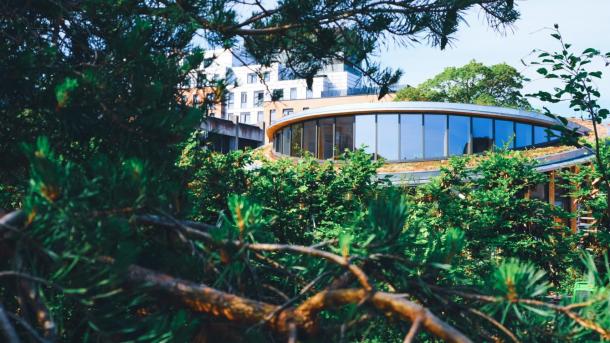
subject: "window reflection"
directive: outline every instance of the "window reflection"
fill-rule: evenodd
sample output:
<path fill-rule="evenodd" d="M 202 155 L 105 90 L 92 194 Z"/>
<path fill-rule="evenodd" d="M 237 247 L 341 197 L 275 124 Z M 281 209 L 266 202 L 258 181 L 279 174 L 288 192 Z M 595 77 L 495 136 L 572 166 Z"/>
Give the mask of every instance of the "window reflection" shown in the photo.
<path fill-rule="evenodd" d="M 405 114 L 400 115 L 400 160 L 410 160 L 423 159 L 423 116 L 419 114 L 415 115 Z"/>
<path fill-rule="evenodd" d="M 318 140 L 318 159 L 328 159 L 333 157 L 333 136 L 334 118 L 327 118 L 319 120 L 318 125 L 318 133 L 319 131 Z"/>
<path fill-rule="evenodd" d="M 315 156 L 317 156 L 316 152 L 317 138 L 317 125 L 316 127 L 317 122 L 316 120 L 312 120 L 304 123 L 303 128 L 303 149 L 310 152 Z"/>
<path fill-rule="evenodd" d="M 480 153 L 488 150 L 491 148 L 493 140 L 493 133 L 492 120 L 487 118 L 472 118 L 472 119 L 473 153 Z"/>
<path fill-rule="evenodd" d="M 534 144 L 542 144 L 548 142 L 548 136 L 545 127 L 538 126 L 534 126 Z"/>
<path fill-rule="evenodd" d="M 378 141 L 377 150 L 378 158 L 382 158 L 393 161 L 398 160 L 399 134 L 398 115 L 385 114 L 377 116 L 377 143 Z"/>
<path fill-rule="evenodd" d="M 502 120 L 495 120 L 495 147 L 501 149 L 505 147 L 509 149 L 514 148 L 514 130 L 512 121 Z"/>
<path fill-rule="evenodd" d="M 301 123 L 299 124 L 295 124 L 291 126 L 291 155 L 294 156 L 301 156 L 302 154 L 302 144 L 303 124 Z"/>
<path fill-rule="evenodd" d="M 376 156 L 390 161 L 405 160 L 436 159 L 472 153 L 479 153 L 489 150 L 492 146 L 501 147 L 508 143 L 509 148 L 521 148 L 558 140 L 562 132 L 555 130 L 551 130 L 545 127 L 511 121 L 460 115 L 428 114 L 373 114 L 367 115 L 342 116 L 299 122 L 279 130 L 274 135 L 273 150 L 279 153 L 295 156 L 302 156 L 304 151 L 308 151 L 320 159 L 327 159 L 349 150 L 365 146 L 365 151 Z"/>
<path fill-rule="evenodd" d="M 449 116 L 448 131 L 448 155 L 461 155 L 469 153 L 470 127 L 470 118 L 465 116 Z"/>
<path fill-rule="evenodd" d="M 424 117 L 424 157 L 427 159 L 441 158 L 446 156 L 445 151 L 445 139 L 447 124 L 447 116 L 445 115 L 426 114 Z"/>
<path fill-rule="evenodd" d="M 367 153 L 373 154 L 375 153 L 376 145 L 375 130 L 376 126 L 375 119 L 375 115 L 359 115 L 355 116 L 354 139 L 354 144 L 355 148 L 360 148 L 364 146 Z"/>
<path fill-rule="evenodd" d="M 551 135 L 549 136 L 549 140 L 551 141 L 555 141 L 560 139 L 562 135 L 562 132 L 560 130 L 556 130 L 555 129 L 551 130 Z"/>
<path fill-rule="evenodd" d="M 337 154 L 341 154 L 345 152 L 346 149 L 353 150 L 353 129 L 354 117 L 351 116 L 347 117 L 336 117 L 335 132 L 335 142 Z"/>
<path fill-rule="evenodd" d="M 533 140 L 532 133 L 532 125 L 521 123 L 516 123 L 515 127 L 516 135 L 515 144 L 517 148 L 521 148 L 532 145 Z"/>

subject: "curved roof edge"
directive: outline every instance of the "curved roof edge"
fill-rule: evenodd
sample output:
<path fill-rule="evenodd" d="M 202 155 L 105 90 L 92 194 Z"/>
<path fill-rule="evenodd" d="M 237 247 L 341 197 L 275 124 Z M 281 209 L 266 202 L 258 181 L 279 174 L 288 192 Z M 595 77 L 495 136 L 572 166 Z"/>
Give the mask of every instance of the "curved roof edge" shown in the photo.
<path fill-rule="evenodd" d="M 552 118 L 537 112 L 528 111 L 503 107 L 481 105 L 465 104 L 459 103 L 402 101 L 398 102 L 357 103 L 337 105 L 315 108 L 292 114 L 272 122 L 267 130 L 267 134 L 270 139 L 277 130 L 292 123 L 310 119 L 339 115 L 343 115 L 371 113 L 417 113 L 421 112 L 434 113 L 440 113 L 445 112 L 458 114 L 475 115 L 515 120 L 547 125 L 561 124 L 558 120 Z M 576 124 L 571 125 L 581 126 Z"/>
<path fill-rule="evenodd" d="M 540 172 L 546 172 L 585 163 L 594 160 L 595 156 L 594 152 L 587 148 L 583 147 L 578 149 L 540 157 L 536 159 L 539 164 L 534 168 Z M 433 170 L 404 172 L 396 172 L 378 173 L 377 178 L 389 178 L 392 184 L 413 186 L 423 184 L 428 182 L 433 178 L 440 174 L 440 169 Z"/>

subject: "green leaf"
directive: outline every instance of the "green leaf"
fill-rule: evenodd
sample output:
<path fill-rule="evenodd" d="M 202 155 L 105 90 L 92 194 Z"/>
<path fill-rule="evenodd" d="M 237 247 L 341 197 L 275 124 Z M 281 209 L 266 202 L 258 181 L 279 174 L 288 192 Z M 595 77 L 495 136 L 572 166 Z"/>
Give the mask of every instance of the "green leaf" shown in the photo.
<path fill-rule="evenodd" d="M 78 87 L 78 80 L 74 78 L 66 77 L 60 84 L 55 87 L 55 94 L 57 102 L 59 107 L 64 107 L 69 99 L 69 93 Z"/>

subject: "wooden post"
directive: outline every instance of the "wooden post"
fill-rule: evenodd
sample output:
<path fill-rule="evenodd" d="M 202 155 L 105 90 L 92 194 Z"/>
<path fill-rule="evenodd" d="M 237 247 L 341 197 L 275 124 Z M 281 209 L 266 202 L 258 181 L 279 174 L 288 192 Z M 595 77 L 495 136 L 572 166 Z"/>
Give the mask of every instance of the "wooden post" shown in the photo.
<path fill-rule="evenodd" d="M 577 225 L 578 207 L 578 201 L 576 197 L 572 196 L 570 196 L 570 211 L 571 213 L 574 217 L 570 219 L 570 227 L 573 233 L 576 233 L 578 229 Z M 579 173 L 580 169 L 578 165 L 576 165 L 571 168 L 571 173 L 575 174 Z M 577 191 L 578 191 L 580 186 L 577 182 L 574 186 L 576 192 Z"/>
<path fill-rule="evenodd" d="M 552 207 L 556 206 L 555 205 L 555 171 L 551 171 L 549 174 L 549 189 L 548 200 Z"/>

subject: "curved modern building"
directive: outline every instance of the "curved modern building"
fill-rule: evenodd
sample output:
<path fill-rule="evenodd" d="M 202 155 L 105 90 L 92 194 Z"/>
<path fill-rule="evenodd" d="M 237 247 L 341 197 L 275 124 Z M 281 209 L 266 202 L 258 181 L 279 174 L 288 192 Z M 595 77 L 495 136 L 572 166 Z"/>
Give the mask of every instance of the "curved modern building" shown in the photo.
<path fill-rule="evenodd" d="M 350 104 L 313 109 L 286 116 L 272 123 L 266 132 L 272 142 L 275 154 L 291 156 L 301 156 L 306 150 L 320 159 L 331 159 L 345 150 L 363 147 L 376 158 L 382 158 L 389 162 L 399 162 L 441 160 L 451 156 L 481 153 L 497 147 L 507 147 L 511 149 L 522 149 L 552 145 L 559 140 L 559 132 L 550 128 L 558 123 L 554 119 L 538 113 L 498 107 L 447 103 L 421 102 L 387 102 L 381 103 Z"/>
<path fill-rule="evenodd" d="M 557 171 L 562 170 L 578 171 L 579 165 L 591 162 L 595 156 L 589 148 L 562 145 L 558 131 L 553 130 L 553 126 L 560 124 L 556 119 L 534 112 L 497 107 L 449 103 L 419 102 L 377 102 L 372 103 L 355 103 L 316 108 L 288 115 L 271 123 L 266 132 L 268 138 L 273 144 L 272 155 L 277 157 L 290 156 L 298 158 L 307 151 L 321 160 L 334 158 L 347 149 L 363 147 L 375 158 L 382 158 L 387 162 L 377 171 L 380 177 L 389 177 L 392 182 L 409 185 L 415 185 L 427 182 L 440 173 L 440 169 L 449 157 L 468 154 L 479 154 L 500 147 L 512 149 L 524 149 L 529 156 L 538 160 L 537 170 L 548 174 L 548 181 L 537 185 L 528 191 L 527 197 L 537 198 L 575 213 L 579 205 L 558 185 L 565 182 Z M 581 123 L 569 122 L 569 127 L 585 137 L 591 131 Z M 570 221 L 571 229 L 586 228 L 592 225 L 575 218 Z"/>

